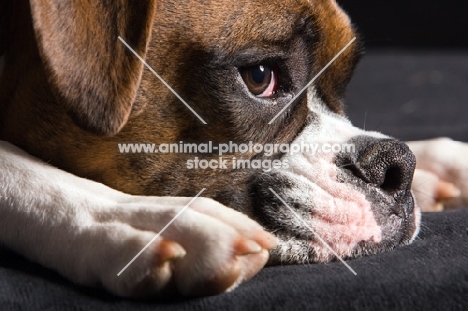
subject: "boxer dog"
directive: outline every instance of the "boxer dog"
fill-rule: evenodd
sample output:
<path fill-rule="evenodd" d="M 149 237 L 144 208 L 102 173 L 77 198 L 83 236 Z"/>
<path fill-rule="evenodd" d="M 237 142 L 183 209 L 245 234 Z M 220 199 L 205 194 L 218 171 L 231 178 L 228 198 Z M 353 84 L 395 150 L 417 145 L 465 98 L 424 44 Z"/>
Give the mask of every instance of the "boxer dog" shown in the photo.
<path fill-rule="evenodd" d="M 410 243 L 418 233 L 420 212 L 410 191 L 416 159 L 406 144 L 381 134 L 354 128 L 343 114 L 342 97 L 361 50 L 350 20 L 333 0 L 199 1 L 149 0 L 145 1 L 43 0 L 8 0 L 0 5 L 5 22 L 1 27 L 0 47 L 5 58 L 0 85 L 0 244 L 60 273 L 74 282 L 90 286 L 101 285 L 118 296 L 146 297 L 176 289 L 186 295 L 210 295 L 230 290 L 257 273 L 265 264 L 314 263 L 377 253 Z M 225 156 L 223 167 L 196 169 L 189 166 L 195 155 L 184 153 L 122 153 L 118 146 L 124 143 L 153 143 L 157 145 L 186 142 L 200 144 L 208 142 L 215 144 L 237 143 L 274 144 L 319 144 L 346 143 L 356 147 L 350 152 L 319 153 L 276 150 L 271 153 L 234 150 Z M 433 180 L 432 186 L 436 199 L 455 193 L 440 186 L 439 177 L 466 188 L 466 176 L 445 174 L 455 161 L 425 167 Z M 427 163 L 439 163 L 440 155 L 430 153 L 430 144 L 458 144 L 449 140 L 415 144 L 415 148 Z M 239 161 L 277 161 L 272 169 L 242 169 L 233 164 Z M 215 151 L 196 155 L 207 161 L 218 160 L 220 155 Z M 143 65 L 143 59 L 167 85 Z M 305 92 L 300 92 L 316 76 Z"/>

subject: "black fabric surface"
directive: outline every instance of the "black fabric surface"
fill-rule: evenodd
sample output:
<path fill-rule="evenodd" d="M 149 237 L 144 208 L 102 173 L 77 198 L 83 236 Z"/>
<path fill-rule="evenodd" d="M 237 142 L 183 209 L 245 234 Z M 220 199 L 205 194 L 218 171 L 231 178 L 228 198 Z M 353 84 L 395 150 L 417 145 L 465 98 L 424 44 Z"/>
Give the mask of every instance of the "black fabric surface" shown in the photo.
<path fill-rule="evenodd" d="M 350 260 L 349 264 L 357 273 L 357 277 L 339 262 L 317 265 L 287 266 L 266 268 L 253 279 L 232 292 L 218 296 L 195 299 L 185 299 L 177 297 L 151 302 L 139 302 L 113 297 L 101 291 L 76 287 L 56 274 L 0 248 L 0 310 L 468 310 L 468 209 L 437 214 L 423 214 L 421 234 L 413 244 L 387 253 Z M 378 130 L 402 139 L 419 139 L 445 135 L 468 141 L 467 108 L 465 104 L 468 99 L 468 56 L 461 52 L 401 52 L 389 50 L 369 53 L 359 67 L 348 92 L 348 112 L 355 124 L 366 129 Z"/>

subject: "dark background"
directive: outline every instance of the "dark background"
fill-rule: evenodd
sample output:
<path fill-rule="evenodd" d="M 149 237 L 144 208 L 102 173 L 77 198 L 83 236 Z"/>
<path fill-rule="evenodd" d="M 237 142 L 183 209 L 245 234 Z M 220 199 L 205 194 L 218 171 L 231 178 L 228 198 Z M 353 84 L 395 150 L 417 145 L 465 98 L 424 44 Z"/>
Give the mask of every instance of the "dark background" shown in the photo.
<path fill-rule="evenodd" d="M 364 35 L 367 47 L 395 47 L 418 48 L 468 48 L 468 1 L 464 0 L 395 0 L 391 1 L 371 0 L 338 0 L 338 2 L 352 18 L 354 23 Z"/>
<path fill-rule="evenodd" d="M 353 1 L 349 0 L 338 1 L 349 14 L 365 43 L 365 54 L 357 68 L 346 94 L 347 113 L 354 125 L 370 130 L 376 130 L 403 140 L 418 140 L 442 136 L 446 136 L 463 141 L 468 141 L 468 1 L 451 0 L 441 1 L 428 0 L 388 1 L 366 0 Z"/>

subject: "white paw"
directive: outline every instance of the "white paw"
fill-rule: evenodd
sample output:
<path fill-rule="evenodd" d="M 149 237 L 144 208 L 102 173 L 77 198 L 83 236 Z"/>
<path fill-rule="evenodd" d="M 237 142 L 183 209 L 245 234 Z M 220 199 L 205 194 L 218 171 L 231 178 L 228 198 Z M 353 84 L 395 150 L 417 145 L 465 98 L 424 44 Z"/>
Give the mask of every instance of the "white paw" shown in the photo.
<path fill-rule="evenodd" d="M 276 238 L 246 216 L 211 199 L 197 197 L 187 209 L 183 209 L 193 198 L 131 196 L 92 181 L 78 177 L 48 165 L 30 156 L 8 143 L 0 141 L 0 180 L 5 182 L 0 185 L 0 243 L 36 262 L 53 269 L 77 283 L 90 286 L 101 284 L 109 291 L 117 295 L 135 297 L 145 297 L 175 289 L 186 295 L 206 295 L 224 292 L 255 275 L 268 260 L 268 250 L 276 246 Z M 154 242 L 148 244 L 182 209 L 183 211 Z M 150 245 L 123 271 L 126 265 L 148 245 Z"/>
<path fill-rule="evenodd" d="M 104 208 L 92 213 L 97 224 L 86 229 L 82 241 L 87 244 L 84 264 L 89 265 L 87 273 L 97 277 L 109 291 L 122 296 L 145 297 L 175 288 L 185 295 L 208 295 L 220 293 L 233 288 L 243 281 L 247 280 L 257 273 L 265 264 L 268 258 L 268 250 L 276 246 L 276 239 L 255 222 L 244 215 L 207 198 L 198 198 L 131 264 L 119 276 L 117 275 L 177 214 L 190 200 L 190 198 L 177 198 L 131 197 L 131 201 L 125 200 L 113 207 Z M 84 283 L 88 283 L 85 277 Z"/>
<path fill-rule="evenodd" d="M 417 162 L 417 168 L 412 188 L 417 200 L 423 211 L 441 210 L 444 208 L 450 208 L 468 205 L 468 144 L 451 140 L 447 138 L 432 139 L 434 140 L 411 142 L 407 143 L 416 156 Z"/>

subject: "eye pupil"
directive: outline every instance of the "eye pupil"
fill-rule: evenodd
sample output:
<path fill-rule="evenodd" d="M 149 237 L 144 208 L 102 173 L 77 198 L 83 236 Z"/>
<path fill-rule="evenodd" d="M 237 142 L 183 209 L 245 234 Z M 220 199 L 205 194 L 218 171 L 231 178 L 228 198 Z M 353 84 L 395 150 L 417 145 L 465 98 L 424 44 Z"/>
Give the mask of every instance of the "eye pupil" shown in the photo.
<path fill-rule="evenodd" d="M 264 67 L 265 66 L 259 65 L 261 66 L 254 67 L 251 69 L 251 73 L 252 79 L 255 83 L 260 84 L 265 83 L 266 71 Z"/>

